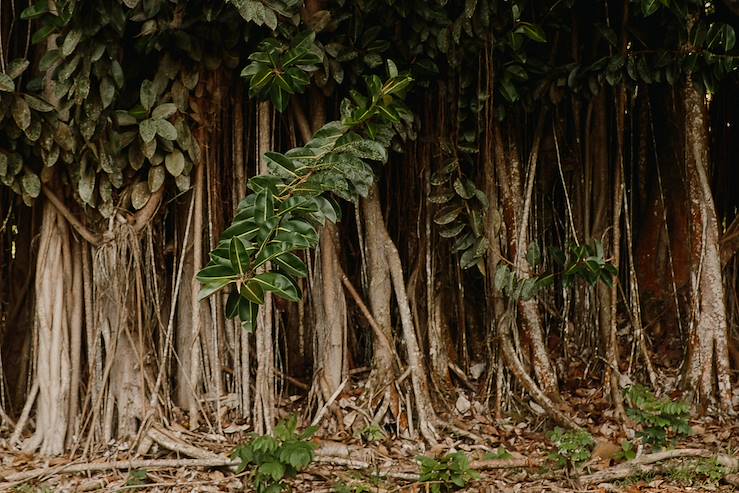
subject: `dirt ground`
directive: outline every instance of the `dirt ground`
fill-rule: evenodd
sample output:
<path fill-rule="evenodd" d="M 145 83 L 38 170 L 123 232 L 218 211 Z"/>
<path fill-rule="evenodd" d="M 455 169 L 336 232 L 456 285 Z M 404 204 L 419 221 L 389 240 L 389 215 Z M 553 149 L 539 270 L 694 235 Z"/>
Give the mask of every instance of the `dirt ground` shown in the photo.
<path fill-rule="evenodd" d="M 434 492 L 434 483 L 419 482 L 417 456 L 441 457 L 448 453 L 464 452 L 480 472 L 480 479 L 469 482 L 461 492 L 524 492 L 718 492 L 739 491 L 739 479 L 734 471 L 717 463 L 715 457 L 736 457 L 739 450 L 739 422 L 721 422 L 710 419 L 692 420 L 692 436 L 674 444 L 673 450 L 702 450 L 705 457 L 684 457 L 657 461 L 622 479 L 594 483 L 581 479 L 592 473 L 612 471 L 618 467 L 620 444 L 633 433 L 606 419 L 588 420 L 587 427 L 596 442 L 592 458 L 575 470 L 567 471 L 556 467 L 549 456 L 556 451 L 548 435 L 553 426 L 545 418 L 508 419 L 494 423 L 490 419 L 472 413 L 466 418 L 450 417 L 450 425 L 439 445 L 430 448 L 416 438 L 393 439 L 382 437 L 369 441 L 364 437 L 349 435 L 346 431 L 330 438 L 314 438 L 317 458 L 304 471 L 287 481 L 288 491 L 337 493 Z M 27 493 L 102 491 L 139 492 L 225 492 L 252 491 L 249 470 L 237 475 L 233 466 L 201 468 L 187 465 L 185 455 L 154 444 L 146 458 L 183 460 L 183 465 L 164 468 L 155 467 L 119 468 L 72 474 L 60 473 L 59 468 L 86 462 L 79 457 L 46 459 L 10 450 L 6 442 L 0 442 L 0 490 Z M 176 424 L 166 430 L 168 436 L 211 457 L 227 458 L 237 444 L 246 439 L 244 427 L 231 423 L 219 433 L 193 433 Z M 106 449 L 96 451 L 92 464 L 132 460 L 134 454 L 127 443 L 111 442 Z M 20 481 L 7 481 L 13 474 L 35 470 L 33 478 Z M 495 466 L 490 454 L 506 452 Z M 645 447 L 639 454 L 647 455 L 653 452 Z"/>

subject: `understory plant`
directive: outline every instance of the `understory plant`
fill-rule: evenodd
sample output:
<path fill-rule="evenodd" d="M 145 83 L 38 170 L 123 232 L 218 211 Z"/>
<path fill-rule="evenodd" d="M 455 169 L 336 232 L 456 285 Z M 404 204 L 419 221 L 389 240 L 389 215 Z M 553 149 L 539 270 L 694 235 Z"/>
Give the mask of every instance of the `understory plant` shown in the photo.
<path fill-rule="evenodd" d="M 479 473 L 472 468 L 467 455 L 461 452 L 447 454 L 438 460 L 424 456 L 417 457 L 421 467 L 420 482 L 429 484 L 431 493 L 443 493 L 460 489 L 466 487 L 470 482 L 480 478 Z"/>
<path fill-rule="evenodd" d="M 692 432 L 688 422 L 690 411 L 690 405 L 681 401 L 674 401 L 666 397 L 657 398 L 650 390 L 641 385 L 632 385 L 624 392 L 628 403 L 627 415 L 642 427 L 638 434 L 644 442 L 651 445 L 656 449 L 664 448 L 669 443 L 674 443 L 677 438 L 687 436 Z"/>
<path fill-rule="evenodd" d="M 558 449 L 549 455 L 549 459 L 555 463 L 559 468 L 566 467 L 569 469 L 575 469 L 590 459 L 592 450 L 595 443 L 592 437 L 588 432 L 583 430 L 574 431 L 566 431 L 558 427 L 549 434 L 549 438 Z"/>
<path fill-rule="evenodd" d="M 287 420 L 277 425 L 272 435 L 258 435 L 252 434 L 247 442 L 234 450 L 232 457 L 242 460 L 236 472 L 240 473 L 249 468 L 253 468 L 249 477 L 256 492 L 261 493 L 278 493 L 284 490 L 286 486 L 282 479 L 293 477 L 299 472 L 307 467 L 313 460 L 315 445 L 310 441 L 317 427 L 309 427 L 301 432 L 297 432 L 297 417 L 293 416 Z"/>

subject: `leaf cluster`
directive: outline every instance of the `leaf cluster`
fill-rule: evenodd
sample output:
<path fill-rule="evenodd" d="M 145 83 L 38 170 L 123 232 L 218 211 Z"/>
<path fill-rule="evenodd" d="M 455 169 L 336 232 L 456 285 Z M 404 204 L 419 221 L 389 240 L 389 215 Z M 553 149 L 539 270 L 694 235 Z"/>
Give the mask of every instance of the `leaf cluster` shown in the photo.
<path fill-rule="evenodd" d="M 297 418 L 293 416 L 286 421 L 280 423 L 276 426 L 272 435 L 259 435 L 251 434 L 248 442 L 236 448 L 232 454 L 232 458 L 242 460 L 237 470 L 240 474 L 248 468 L 252 469 L 250 478 L 257 493 L 278 493 L 284 490 L 286 486 L 282 479 L 293 477 L 299 472 L 304 469 L 313 461 L 315 446 L 310 440 L 317 428 L 310 427 L 301 432 L 297 432 Z"/>
<path fill-rule="evenodd" d="M 485 217 L 489 204 L 485 193 L 477 188 L 472 180 L 466 177 L 462 171 L 459 158 L 452 158 L 447 164 L 432 175 L 430 180 L 434 190 L 433 194 L 428 198 L 429 202 L 437 204 L 438 208 L 434 215 L 433 222 L 441 227 L 439 234 L 444 238 L 453 239 L 452 251 L 460 255 L 460 265 L 464 270 L 475 265 L 484 276 L 484 257 L 488 248 L 488 242 L 485 232 Z"/>
<path fill-rule="evenodd" d="M 437 460 L 429 457 L 423 456 L 416 457 L 420 464 L 420 482 L 425 483 L 429 483 L 431 493 L 441 493 L 458 490 L 465 487 L 471 482 L 480 478 L 479 473 L 470 467 L 469 459 L 466 454 L 459 452 L 454 452 L 446 455 Z"/>
<path fill-rule="evenodd" d="M 318 230 L 326 221 L 335 222 L 340 218 L 340 209 L 330 193 L 349 201 L 367 195 L 374 179 L 374 173 L 368 161 L 383 163 L 387 160 L 387 150 L 383 144 L 358 132 L 387 128 L 380 121 L 394 117 L 392 110 L 395 96 L 403 91 L 411 81 L 406 75 L 389 78 L 383 85 L 377 77 L 369 80 L 369 97 L 356 98 L 356 102 L 342 105 L 342 120 L 331 122 L 322 127 L 305 146 L 293 149 L 285 153 L 267 152 L 264 157 L 272 174 L 253 177 L 247 184 L 252 193 L 240 203 L 232 224 L 223 233 L 217 248 L 210 253 L 210 263 L 196 275 L 203 287 L 199 296 L 203 298 L 232 285 L 226 306 L 226 314 L 230 319 L 238 316 L 246 330 L 253 330 L 259 306 L 264 303 L 267 292 L 289 301 L 298 301 L 302 295 L 298 287 L 298 279 L 308 276 L 307 268 L 299 253 L 314 248 L 318 243 Z"/>
<path fill-rule="evenodd" d="M 284 44 L 274 38 L 269 38 L 261 42 L 254 53 L 248 56 L 251 63 L 244 68 L 240 75 L 249 81 L 250 95 L 263 99 L 270 99 L 278 111 L 283 112 L 287 108 L 290 95 L 302 93 L 310 83 L 310 74 L 318 69 L 318 65 L 322 60 L 321 51 L 315 43 L 316 32 L 306 31 L 294 37 L 289 45 Z"/>
<path fill-rule="evenodd" d="M 573 469 L 590 459 L 592 450 L 595 444 L 593 437 L 587 431 L 581 430 L 577 431 L 571 430 L 567 431 L 561 428 L 557 427 L 549 434 L 549 438 L 558 449 L 547 456 L 559 467 L 567 467 Z"/>
<path fill-rule="evenodd" d="M 592 245 L 571 243 L 565 251 L 553 246 L 548 250 L 555 266 L 559 267 L 558 272 L 542 273 L 536 273 L 542 266 L 544 258 L 538 243 L 534 241 L 528 245 L 525 258 L 530 271 L 523 273 L 517 273 L 506 264 L 500 264 L 496 270 L 494 281 L 494 286 L 509 298 L 516 300 L 529 300 L 535 298 L 540 292 L 553 284 L 555 280 L 560 279 L 565 287 L 570 287 L 578 279 L 582 279 L 591 286 L 603 281 L 610 288 L 613 284 L 613 279 L 617 277 L 617 270 L 610 260 L 606 258 L 601 241 L 595 241 Z"/>
<path fill-rule="evenodd" d="M 625 394 L 628 403 L 627 414 L 630 418 L 642 426 L 639 436 L 647 443 L 658 449 L 665 447 L 672 441 L 679 437 L 690 435 L 692 429 L 689 425 L 690 407 L 688 403 L 680 401 L 674 401 L 666 397 L 658 398 L 649 390 L 641 385 L 633 385 L 626 389 Z"/>
<path fill-rule="evenodd" d="M 32 166 L 40 156 L 47 156 L 47 160 L 58 158 L 61 145 L 65 145 L 64 136 L 55 130 L 56 116 L 51 105 L 43 99 L 21 90 L 21 80 L 29 65 L 28 60 L 16 59 L 7 64 L 5 72 L 0 73 L 0 183 L 8 187 L 23 198 L 24 202 L 28 205 L 41 193 L 41 183 L 39 175 Z"/>

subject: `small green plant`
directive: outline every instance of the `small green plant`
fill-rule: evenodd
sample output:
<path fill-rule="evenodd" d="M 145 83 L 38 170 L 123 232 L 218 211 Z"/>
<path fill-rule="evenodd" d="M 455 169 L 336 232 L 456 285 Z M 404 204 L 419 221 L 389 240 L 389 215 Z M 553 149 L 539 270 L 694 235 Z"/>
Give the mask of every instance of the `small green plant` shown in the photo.
<path fill-rule="evenodd" d="M 373 486 L 363 483 L 348 484 L 343 482 L 339 482 L 334 487 L 334 493 L 370 493 L 377 490 Z"/>
<path fill-rule="evenodd" d="M 251 466 L 253 468 L 250 478 L 257 493 L 280 493 L 286 486 L 282 480 L 288 477 L 292 477 L 311 463 L 314 457 L 314 444 L 309 441 L 316 431 L 316 427 L 310 427 L 302 432 L 297 432 L 297 418 L 293 416 L 287 420 L 277 425 L 272 435 L 261 435 L 252 434 L 250 440 L 234 450 L 232 457 L 240 459 L 241 463 L 238 468 L 239 473 Z"/>
<path fill-rule="evenodd" d="M 370 424 L 360 431 L 359 435 L 362 440 L 366 442 L 375 442 L 383 440 L 387 435 L 384 431 L 378 424 L 374 423 Z"/>
<path fill-rule="evenodd" d="M 656 398 L 654 394 L 642 385 L 633 385 L 628 388 L 625 393 L 629 406 L 627 413 L 629 417 L 642 426 L 642 430 L 638 434 L 645 443 L 652 445 L 655 449 L 660 449 L 675 441 L 677 437 L 687 436 L 692 432 L 688 422 L 690 409 L 689 404 L 679 401 L 673 401 L 666 397 Z"/>
<path fill-rule="evenodd" d="M 484 455 L 484 460 L 502 460 L 511 459 L 513 456 L 503 447 L 499 447 L 493 452 L 489 452 Z"/>
<path fill-rule="evenodd" d="M 468 457 L 463 453 L 457 452 L 446 455 L 438 460 L 429 457 L 421 456 L 417 457 L 421 467 L 420 481 L 423 483 L 429 483 L 431 493 L 444 493 L 457 490 L 465 487 L 470 482 L 480 478 L 479 473 L 471 468 Z"/>
<path fill-rule="evenodd" d="M 560 468 L 565 467 L 573 469 L 590 459 L 592 449 L 595 443 L 592 437 L 588 432 L 583 430 L 577 431 L 566 431 L 558 427 L 549 434 L 549 438 L 557 448 L 557 451 L 553 452 L 549 455 L 549 459 L 555 463 Z"/>
<path fill-rule="evenodd" d="M 127 486 L 140 486 L 149 483 L 148 472 L 144 469 L 137 469 L 129 472 L 127 480 L 125 484 Z"/>
<path fill-rule="evenodd" d="M 714 459 L 702 459 L 695 461 L 691 461 L 670 470 L 669 475 L 672 480 L 683 485 L 691 485 L 702 482 L 717 483 L 727 474 L 727 470 Z"/>
<path fill-rule="evenodd" d="M 621 445 L 621 449 L 614 457 L 615 460 L 619 462 L 624 461 L 628 461 L 632 460 L 636 458 L 636 450 L 633 443 L 629 441 L 624 441 Z"/>

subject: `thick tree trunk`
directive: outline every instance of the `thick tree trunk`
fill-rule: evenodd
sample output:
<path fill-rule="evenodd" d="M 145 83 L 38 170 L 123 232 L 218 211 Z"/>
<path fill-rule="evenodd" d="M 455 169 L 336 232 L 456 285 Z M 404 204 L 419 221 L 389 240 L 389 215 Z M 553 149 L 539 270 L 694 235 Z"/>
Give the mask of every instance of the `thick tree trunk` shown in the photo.
<path fill-rule="evenodd" d="M 36 310 L 35 325 L 37 332 L 36 361 L 36 379 L 39 389 L 38 394 L 35 433 L 23 445 L 24 452 L 32 452 L 38 449 L 43 455 L 58 455 L 64 451 L 66 434 L 69 427 L 71 361 L 70 352 L 81 348 L 70 348 L 69 329 L 69 313 L 74 311 L 73 302 L 68 296 L 73 290 L 71 274 L 71 249 L 69 229 L 65 220 L 48 201 L 44 207 L 36 271 Z M 81 295 L 75 298 L 81 303 Z"/>
<path fill-rule="evenodd" d="M 255 344 L 257 367 L 255 382 L 253 424 L 255 433 L 270 433 L 274 427 L 275 421 L 274 373 L 273 300 L 271 293 L 265 293 L 265 303 L 259 307 L 259 311 L 256 331 Z M 266 174 L 268 170 L 266 164 L 262 159 L 263 154 L 272 150 L 272 107 L 267 101 L 259 104 L 257 111 L 257 156 L 260 174 Z"/>
<path fill-rule="evenodd" d="M 691 284 L 693 301 L 685 379 L 687 388 L 694 390 L 699 401 L 706 405 L 717 395 L 722 410 L 726 412 L 732 409 L 732 394 L 727 340 L 728 336 L 721 268 L 718 225 L 709 177 L 710 168 L 709 155 L 709 122 L 705 100 L 689 77 L 683 90 L 683 97 L 685 125 L 685 150 L 691 225 L 690 241 L 691 247 Z M 717 393 L 713 394 L 715 381 L 718 385 Z"/>

